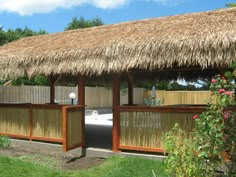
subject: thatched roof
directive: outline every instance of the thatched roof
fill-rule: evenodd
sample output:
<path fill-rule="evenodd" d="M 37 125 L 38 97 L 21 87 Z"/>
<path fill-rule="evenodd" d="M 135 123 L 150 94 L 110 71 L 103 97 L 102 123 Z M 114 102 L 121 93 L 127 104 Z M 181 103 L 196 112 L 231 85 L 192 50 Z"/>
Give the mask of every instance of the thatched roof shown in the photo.
<path fill-rule="evenodd" d="M 155 70 L 178 67 L 184 68 L 189 67 L 211 68 L 220 67 L 227 67 L 231 62 L 236 60 L 236 8 L 205 12 L 142 20 L 85 29 L 81 29 L 52 34 L 25 38 L 0 47 L 0 77 L 14 77 L 25 74 L 31 75 L 42 74 L 46 75 L 53 74 L 70 74 L 75 75 L 79 73 L 89 75 L 94 74 L 99 75 L 103 73 L 121 72 L 129 70 Z"/>

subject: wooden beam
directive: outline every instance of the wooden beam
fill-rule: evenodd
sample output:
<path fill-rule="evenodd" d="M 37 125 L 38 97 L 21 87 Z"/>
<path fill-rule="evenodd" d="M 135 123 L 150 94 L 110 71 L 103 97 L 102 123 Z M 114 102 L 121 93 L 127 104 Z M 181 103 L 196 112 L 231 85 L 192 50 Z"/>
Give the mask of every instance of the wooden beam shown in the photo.
<path fill-rule="evenodd" d="M 55 104 L 55 87 L 56 83 L 60 80 L 61 76 L 56 76 L 50 75 L 48 78 L 48 79 L 50 86 L 50 104 Z"/>
<path fill-rule="evenodd" d="M 55 104 L 55 85 L 54 84 L 50 84 L 50 104 Z"/>
<path fill-rule="evenodd" d="M 9 81 L 2 85 L 5 86 L 11 85 L 13 80 L 11 80 Z"/>
<path fill-rule="evenodd" d="M 133 105 L 133 91 L 134 85 L 133 78 L 131 74 L 131 73 L 128 72 L 128 105 Z"/>
<path fill-rule="evenodd" d="M 112 133 L 113 139 L 112 137 L 113 143 L 112 148 L 114 152 L 119 152 L 120 133 L 120 127 L 118 107 L 120 104 L 120 75 L 118 74 L 114 74 L 113 77 L 112 85 L 113 91 L 113 124 L 113 128 Z"/>
<path fill-rule="evenodd" d="M 32 141 L 33 131 L 33 108 L 31 105 L 29 110 L 30 120 L 30 124 L 29 122 L 30 128 L 29 127 L 30 134 L 30 141 Z"/>
<path fill-rule="evenodd" d="M 156 152 L 163 153 L 164 152 L 164 148 L 152 148 L 146 147 L 132 146 L 120 145 L 120 149 L 129 150 L 136 151 L 151 152 Z"/>
<path fill-rule="evenodd" d="M 81 75 L 79 75 L 78 78 L 78 105 L 85 105 L 85 77 Z"/>
<path fill-rule="evenodd" d="M 83 108 L 82 115 L 82 146 L 85 146 L 85 77 L 86 76 L 78 75 L 78 105 L 84 106 Z M 85 155 L 86 153 L 85 149 L 83 147 L 82 149 L 82 155 Z"/>
<path fill-rule="evenodd" d="M 62 119 L 63 131 L 62 129 L 63 133 L 62 132 L 63 135 L 63 151 L 66 152 L 67 150 L 67 111 L 66 107 L 63 107 L 62 110 Z"/>

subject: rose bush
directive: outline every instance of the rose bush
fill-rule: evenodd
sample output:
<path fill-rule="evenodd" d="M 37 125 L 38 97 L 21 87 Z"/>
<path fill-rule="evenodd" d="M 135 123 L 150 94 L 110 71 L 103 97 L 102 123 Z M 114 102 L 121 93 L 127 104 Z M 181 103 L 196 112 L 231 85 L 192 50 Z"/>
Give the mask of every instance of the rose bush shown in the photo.
<path fill-rule="evenodd" d="M 213 176 L 216 169 L 220 166 L 225 162 L 223 156 L 224 153 L 227 152 L 229 157 L 234 157 L 233 152 L 235 148 L 235 141 L 234 137 L 229 133 L 236 127 L 232 124 L 229 124 L 229 122 L 235 122 L 235 114 L 233 111 L 229 110 L 229 106 L 234 105 L 234 99 L 232 93 L 233 87 L 233 83 L 230 77 L 229 78 L 217 76 L 214 80 L 213 78 L 211 84 L 210 89 L 212 93 L 208 101 L 208 105 L 207 110 L 200 115 L 198 119 L 195 119 L 194 139 L 196 150 L 198 156 L 201 160 L 204 165 L 201 167 L 207 176 Z M 235 172 L 229 169 L 224 170 L 228 177 Z M 227 161 L 226 167 L 229 163 Z"/>
<path fill-rule="evenodd" d="M 205 176 L 209 177 L 214 176 L 216 171 L 220 169 L 223 171 L 225 176 L 236 176 L 236 121 L 235 110 L 231 106 L 235 105 L 235 99 L 232 93 L 234 88 L 233 80 L 236 78 L 236 62 L 233 65 L 233 71 L 226 72 L 225 76 L 222 77 L 218 75 L 216 78 L 212 79 L 210 89 L 211 92 L 209 100 L 207 102 L 207 107 L 206 111 L 199 115 L 194 115 L 195 125 L 192 134 L 192 141 L 183 140 L 180 146 L 188 148 L 180 148 L 179 142 L 170 140 L 178 140 L 176 133 L 177 132 L 176 127 L 165 135 L 164 138 L 165 149 L 168 153 L 168 157 L 166 161 L 168 171 L 171 172 L 171 175 L 182 177 L 183 176 L 187 176 L 185 171 L 188 170 L 190 176 Z M 191 159 L 191 164 L 189 160 L 186 164 L 183 159 Z M 188 157 L 182 155 L 188 153 Z M 222 170 L 221 167 L 225 167 Z M 169 148 L 174 147 L 176 148 Z"/>

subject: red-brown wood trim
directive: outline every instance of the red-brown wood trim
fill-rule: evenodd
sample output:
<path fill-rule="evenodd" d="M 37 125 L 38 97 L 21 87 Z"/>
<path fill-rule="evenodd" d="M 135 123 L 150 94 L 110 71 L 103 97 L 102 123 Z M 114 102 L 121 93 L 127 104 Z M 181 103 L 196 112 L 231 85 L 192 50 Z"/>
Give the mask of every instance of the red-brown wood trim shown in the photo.
<path fill-rule="evenodd" d="M 0 135 L 9 136 L 7 137 L 16 138 L 27 139 L 31 140 L 30 139 L 34 140 L 38 140 L 52 142 L 58 142 L 60 143 L 64 140 L 60 139 L 52 138 L 42 137 L 34 136 L 30 137 L 26 135 L 8 134 L 10 133 L 0 133 Z"/>
<path fill-rule="evenodd" d="M 120 129 L 119 122 L 120 124 L 119 117 L 118 107 L 120 104 L 120 75 L 118 74 L 113 74 L 112 86 L 113 90 L 113 123 L 112 135 L 113 139 L 112 138 L 113 142 L 112 148 L 114 152 L 118 152 L 119 151 L 120 133 Z"/>
<path fill-rule="evenodd" d="M 56 77 L 55 80 L 53 84 L 56 85 L 59 81 L 61 79 L 62 75 L 60 75 Z"/>
<path fill-rule="evenodd" d="M 65 152 L 66 152 L 73 149 L 83 146 L 83 143 L 79 143 L 79 144 L 73 146 L 62 150 L 64 151 Z"/>
<path fill-rule="evenodd" d="M 59 109 L 57 110 L 63 109 L 61 108 L 65 105 L 48 104 L 33 104 L 32 107 L 34 109 Z"/>
<path fill-rule="evenodd" d="M 32 141 L 33 129 L 33 111 L 32 106 L 29 110 L 29 120 L 30 130 L 29 128 L 30 134 L 30 141 Z"/>
<path fill-rule="evenodd" d="M 50 75 L 48 78 L 49 83 L 50 87 L 50 104 L 55 104 L 54 100 L 55 102 L 55 87 L 56 83 L 60 80 L 61 76 L 58 76 Z"/>
<path fill-rule="evenodd" d="M 128 105 L 133 105 L 133 93 L 134 95 L 133 91 L 134 87 L 133 79 L 131 73 L 128 72 Z"/>
<path fill-rule="evenodd" d="M 20 138 L 25 139 L 29 139 L 31 138 L 27 135 L 21 135 L 15 134 L 5 133 L 1 133 L 0 131 L 0 135 L 6 136 L 14 138 Z"/>
<path fill-rule="evenodd" d="M 55 101 L 54 103 L 55 99 L 55 86 L 56 85 L 52 84 L 50 86 L 50 104 L 55 104 Z"/>
<path fill-rule="evenodd" d="M 84 147 L 85 145 L 85 108 L 84 106 L 82 113 L 82 145 L 80 145 Z"/>
<path fill-rule="evenodd" d="M 164 153 L 164 149 L 162 148 L 150 148 L 146 147 L 132 146 L 121 145 L 120 144 L 119 149 L 128 150 L 140 151 L 147 152 L 153 152 Z"/>
<path fill-rule="evenodd" d="M 32 105 L 30 103 L 28 104 L 29 103 L 25 104 L 18 103 L 20 104 L 12 103 L 0 103 L 0 107 L 9 108 L 28 108 Z"/>
<path fill-rule="evenodd" d="M 78 76 L 78 105 L 83 106 L 82 115 L 82 146 L 85 146 L 85 76 L 79 75 Z"/>
<path fill-rule="evenodd" d="M 67 150 L 67 108 L 65 107 L 63 107 L 62 112 L 62 119 L 63 125 L 62 123 L 63 129 L 63 151 L 66 152 Z"/>
<path fill-rule="evenodd" d="M 85 105 L 85 77 L 81 75 L 79 75 L 78 78 L 78 105 Z"/>
<path fill-rule="evenodd" d="M 195 113 L 202 112 L 206 111 L 207 106 L 155 106 L 151 107 L 147 106 L 121 106 L 117 108 L 122 112 L 136 112 L 134 111 L 143 112 L 160 112 L 177 113 Z"/>
<path fill-rule="evenodd" d="M 66 110 L 71 112 L 74 111 L 79 111 L 77 110 L 83 111 L 85 107 L 85 105 L 76 105 L 72 106 L 64 106 L 62 107 L 68 109 Z"/>
<path fill-rule="evenodd" d="M 64 141 L 62 139 L 52 138 L 43 137 L 39 136 L 32 136 L 32 140 L 38 140 L 52 142 L 56 142 L 61 143 Z"/>

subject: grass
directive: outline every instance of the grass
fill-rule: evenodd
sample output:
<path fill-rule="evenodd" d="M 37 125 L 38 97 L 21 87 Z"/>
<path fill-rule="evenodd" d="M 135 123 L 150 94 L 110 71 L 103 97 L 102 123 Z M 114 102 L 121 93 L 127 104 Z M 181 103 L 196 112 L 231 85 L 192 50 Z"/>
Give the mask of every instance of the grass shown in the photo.
<path fill-rule="evenodd" d="M 24 155 L 17 158 L 23 161 L 32 163 L 38 166 L 42 166 L 50 168 L 55 168 L 57 167 L 57 163 L 58 163 L 56 159 L 56 157 L 43 154 L 39 153 L 35 154 L 27 155 Z"/>
<path fill-rule="evenodd" d="M 2 157 L 1 155 L 0 160 L 0 176 L 3 177 L 65 177 L 67 176 L 65 172 L 55 170 L 48 168 L 44 166 L 33 164 L 35 163 L 26 162 L 16 158 L 8 157 Z"/>
<path fill-rule="evenodd" d="M 152 169 L 154 171 L 157 177 L 167 177 L 167 174 L 164 172 L 165 168 L 163 162 L 159 161 L 152 160 L 139 158 L 134 158 L 114 157 L 108 158 L 104 163 L 99 166 L 91 168 L 87 170 L 68 171 L 64 171 L 56 169 L 41 163 L 39 164 L 33 162 L 27 161 L 21 158 L 17 158 L 0 156 L 0 177 L 16 177 L 14 176 L 21 177 L 153 177 Z"/>

